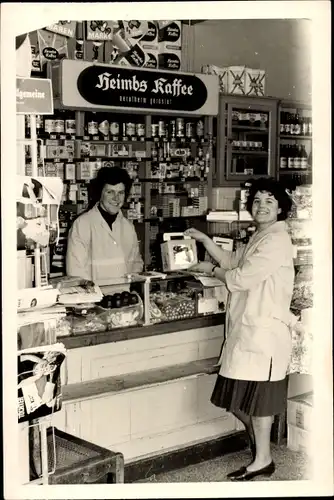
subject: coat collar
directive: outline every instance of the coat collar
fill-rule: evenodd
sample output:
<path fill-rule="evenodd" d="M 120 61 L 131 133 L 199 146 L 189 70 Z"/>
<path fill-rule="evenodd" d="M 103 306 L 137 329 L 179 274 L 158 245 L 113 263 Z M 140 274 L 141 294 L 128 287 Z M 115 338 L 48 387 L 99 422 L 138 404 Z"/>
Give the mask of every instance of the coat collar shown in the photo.
<path fill-rule="evenodd" d="M 250 240 L 251 241 L 258 240 L 256 239 L 261 238 L 267 234 L 272 233 L 274 233 L 283 232 L 287 230 L 286 222 L 284 221 L 277 221 L 269 226 L 265 229 L 261 231 L 255 231 L 255 232 Z"/>
<path fill-rule="evenodd" d="M 101 214 L 98 208 L 98 202 L 91 210 L 91 212 L 97 224 L 99 224 L 103 229 L 107 230 L 110 235 L 112 234 L 109 226 Z M 114 237 L 117 233 L 117 227 L 121 224 L 124 217 L 121 211 L 119 211 L 117 216 L 115 220 L 115 231 L 116 231 L 113 236 Z"/>

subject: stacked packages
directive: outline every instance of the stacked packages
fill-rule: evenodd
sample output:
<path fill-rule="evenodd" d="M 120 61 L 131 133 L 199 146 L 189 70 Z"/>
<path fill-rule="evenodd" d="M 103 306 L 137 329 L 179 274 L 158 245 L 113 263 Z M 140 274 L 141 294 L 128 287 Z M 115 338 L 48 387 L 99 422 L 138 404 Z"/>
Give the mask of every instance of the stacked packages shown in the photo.
<path fill-rule="evenodd" d="M 313 395 L 311 392 L 288 399 L 287 413 L 288 433 L 288 442 L 287 447 L 292 450 L 304 452 L 310 455 L 310 433 L 312 426 L 313 400 Z"/>
<path fill-rule="evenodd" d="M 218 75 L 219 79 L 221 93 L 226 94 L 257 96 L 265 96 L 265 82 L 266 74 L 264 70 L 247 68 L 246 66 L 238 66 L 220 67 L 212 65 L 206 65 L 202 67 L 202 73 L 207 74 L 213 74 Z"/>

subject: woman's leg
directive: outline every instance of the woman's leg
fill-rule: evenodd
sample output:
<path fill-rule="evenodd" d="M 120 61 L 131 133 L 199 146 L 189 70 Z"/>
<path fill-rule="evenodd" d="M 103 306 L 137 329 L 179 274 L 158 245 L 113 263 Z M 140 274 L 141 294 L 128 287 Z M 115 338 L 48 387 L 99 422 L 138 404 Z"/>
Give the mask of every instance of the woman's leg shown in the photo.
<path fill-rule="evenodd" d="M 234 416 L 244 424 L 250 440 L 250 445 L 255 459 L 255 438 L 254 431 L 252 423 L 252 417 L 239 410 L 233 412 Z"/>
<path fill-rule="evenodd" d="M 247 468 L 248 471 L 255 471 L 263 468 L 271 463 L 272 459 L 271 455 L 270 442 L 271 429 L 273 420 L 273 416 L 266 416 L 262 417 L 252 416 L 251 419 L 254 432 L 256 448 L 256 457 L 253 463 L 249 466 Z"/>

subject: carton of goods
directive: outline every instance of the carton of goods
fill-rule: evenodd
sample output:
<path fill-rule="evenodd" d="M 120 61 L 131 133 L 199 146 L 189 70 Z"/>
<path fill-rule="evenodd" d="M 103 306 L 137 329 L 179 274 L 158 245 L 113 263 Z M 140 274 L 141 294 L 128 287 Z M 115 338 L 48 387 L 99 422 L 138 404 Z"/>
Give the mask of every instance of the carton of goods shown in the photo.
<path fill-rule="evenodd" d="M 228 66 L 227 92 L 228 94 L 245 95 L 246 73 L 246 66 Z"/>
<path fill-rule="evenodd" d="M 169 271 L 185 270 L 198 262 L 197 253 L 196 241 L 184 235 L 184 233 L 165 233 L 163 237 L 164 241 L 161 245 L 161 250 L 163 269 L 164 272 Z"/>
<path fill-rule="evenodd" d="M 158 23 L 159 32 L 158 35 L 159 43 L 161 42 L 165 44 L 166 48 L 170 49 L 175 48 L 181 49 L 182 42 L 181 37 L 182 39 L 182 25 L 181 21 L 160 20 Z"/>
<path fill-rule="evenodd" d="M 256 69 L 246 68 L 245 77 L 245 94 L 248 95 L 261 96 L 265 96 L 265 85 L 266 73 L 264 70 Z"/>
<path fill-rule="evenodd" d="M 156 49 L 150 48 L 143 48 L 145 55 L 145 61 L 143 67 L 146 68 L 152 68 L 150 69 L 158 68 L 159 64 L 159 50 L 157 47 Z"/>
<path fill-rule="evenodd" d="M 302 395 L 299 395 L 292 398 L 288 399 L 287 408 L 287 420 L 288 424 L 302 429 L 308 431 L 310 431 L 312 427 L 313 400 L 313 393 L 309 392 Z"/>
<path fill-rule="evenodd" d="M 220 67 L 212 65 L 204 65 L 206 66 L 202 66 L 202 68 L 201 72 L 205 74 L 213 74 L 218 76 L 219 78 L 219 88 L 220 92 L 226 94 L 228 89 L 228 67 Z"/>
<path fill-rule="evenodd" d="M 310 432 L 290 424 L 288 424 L 288 431 L 287 448 L 291 450 L 299 452 L 303 452 L 310 455 L 310 446 L 311 436 Z"/>
<path fill-rule="evenodd" d="M 158 27 L 157 22 L 153 21 L 148 21 L 147 31 L 146 32 L 144 36 L 140 39 L 139 43 L 143 50 L 158 50 Z"/>
<path fill-rule="evenodd" d="M 78 162 L 76 166 L 76 179 L 79 180 L 90 180 L 92 177 L 91 169 L 91 165 L 90 162 Z"/>
<path fill-rule="evenodd" d="M 176 48 L 175 49 L 171 48 L 167 48 L 163 41 L 162 43 L 159 43 L 159 56 L 158 54 L 159 62 L 159 69 L 175 70 L 179 70 L 181 67 L 181 63 L 182 59 L 181 54 L 181 50 Z"/>

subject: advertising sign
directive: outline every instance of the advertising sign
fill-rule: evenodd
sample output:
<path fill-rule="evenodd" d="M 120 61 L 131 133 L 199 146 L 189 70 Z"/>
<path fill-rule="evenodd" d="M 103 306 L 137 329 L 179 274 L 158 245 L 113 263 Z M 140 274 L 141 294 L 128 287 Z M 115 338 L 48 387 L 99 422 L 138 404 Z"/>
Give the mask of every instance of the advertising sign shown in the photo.
<path fill-rule="evenodd" d="M 150 110 L 171 114 L 179 114 L 218 115 L 218 76 L 177 72 L 98 64 L 94 64 L 87 62 L 68 60 L 64 60 L 60 62 L 61 102 L 62 106 L 67 108 L 90 109 L 142 112 Z"/>
<path fill-rule="evenodd" d="M 16 78 L 16 110 L 17 114 L 26 114 L 35 115 L 39 114 L 46 115 L 53 115 L 53 98 L 51 80 L 49 79 L 35 78 Z"/>

